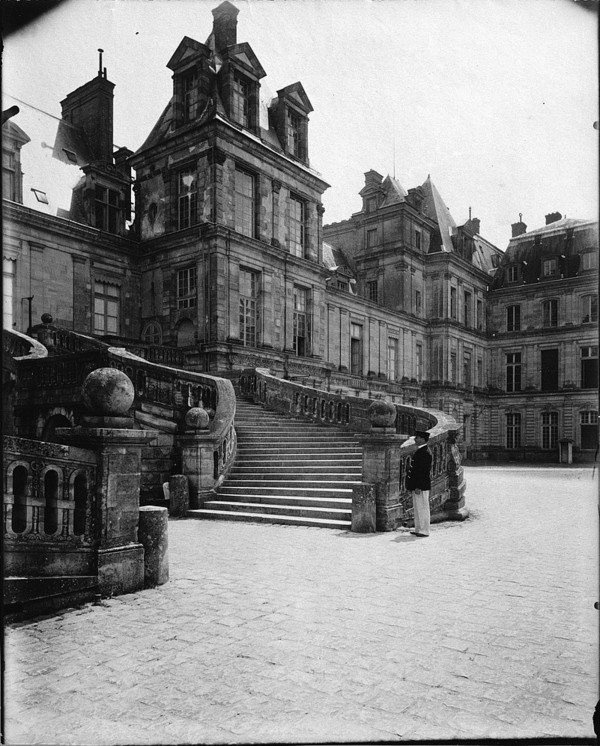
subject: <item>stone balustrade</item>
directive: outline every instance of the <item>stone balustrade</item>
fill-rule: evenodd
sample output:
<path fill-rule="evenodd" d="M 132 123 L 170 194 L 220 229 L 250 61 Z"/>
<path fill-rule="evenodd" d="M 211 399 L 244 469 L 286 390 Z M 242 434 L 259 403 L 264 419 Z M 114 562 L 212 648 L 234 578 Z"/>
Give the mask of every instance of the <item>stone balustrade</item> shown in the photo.
<path fill-rule="evenodd" d="M 47 357 L 48 353 L 47 348 L 41 344 L 35 339 L 15 330 L 3 329 L 3 350 L 5 357 L 16 360 L 31 359 L 38 359 Z"/>
<path fill-rule="evenodd" d="M 23 358 L 18 364 L 18 385 L 14 400 L 18 423 L 29 423 L 58 407 L 70 413 L 69 417 L 76 425 L 82 413 L 81 385 L 89 373 L 99 368 L 110 367 L 124 372 L 133 383 L 135 394 L 134 413 L 141 426 L 165 432 L 164 442 L 157 447 L 162 453 L 181 454 L 184 472 L 190 479 L 190 497 L 192 506 L 199 504 L 202 493 L 209 493 L 227 472 L 235 457 L 236 441 L 233 423 L 235 412 L 235 396 L 231 381 L 200 373 L 183 370 L 143 358 L 124 348 L 110 346 L 102 341 L 45 323 L 35 328 L 38 338 L 44 338 L 56 350 L 62 350 L 64 354 L 54 354 L 43 359 Z M 145 449 L 143 491 L 152 497 L 158 494 L 165 476 L 162 461 L 169 460 L 163 456 L 159 467 L 153 466 L 156 450 Z M 200 427 L 188 427 L 185 418 L 189 410 L 201 407 L 207 414 L 207 422 Z"/>
<path fill-rule="evenodd" d="M 326 425 L 345 428 L 355 432 L 363 448 L 363 485 L 356 492 L 356 505 L 365 503 L 366 488 L 375 486 L 376 526 L 379 531 L 392 530 L 402 523 L 409 523 L 413 516 L 411 495 L 404 485 L 410 459 L 416 448 L 411 436 L 416 430 L 426 430 L 430 432 L 429 448 L 432 453 L 432 487 L 430 493 L 430 503 L 433 520 L 462 520 L 468 516 L 464 495 L 466 487 L 458 444 L 461 428 L 452 417 L 442 412 L 400 404 L 388 404 L 392 409 L 391 426 L 378 426 L 373 423 L 373 405 L 385 401 L 381 399 L 374 400 L 314 388 L 303 383 L 277 378 L 265 369 L 246 369 L 240 379 L 240 389 L 243 396 L 290 417 L 306 419 Z M 360 520 L 362 526 L 370 523 Z"/>
<path fill-rule="evenodd" d="M 68 575 L 66 564 L 81 574 L 92 574 L 93 562 L 90 551 L 96 539 L 96 483 L 97 455 L 91 451 L 83 448 L 31 440 L 4 435 L 3 447 L 5 575 L 29 575 L 33 569 L 40 574 Z"/>

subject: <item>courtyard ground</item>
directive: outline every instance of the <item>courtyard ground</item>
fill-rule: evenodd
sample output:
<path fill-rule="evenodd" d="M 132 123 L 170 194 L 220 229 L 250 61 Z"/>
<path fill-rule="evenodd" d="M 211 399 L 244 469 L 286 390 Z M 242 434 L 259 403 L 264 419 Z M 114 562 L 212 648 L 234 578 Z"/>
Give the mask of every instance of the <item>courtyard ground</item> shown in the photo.
<path fill-rule="evenodd" d="M 467 502 L 472 514 L 466 522 L 433 525 L 430 538 L 414 538 L 405 530 L 367 536 L 325 529 L 242 523 L 183 520 L 169 522 L 170 581 L 166 585 L 5 628 L 5 736 L 7 744 L 146 744 L 397 741 L 415 739 L 564 737 L 593 739 L 592 715 L 598 696 L 598 503 L 593 468 L 467 467 Z"/>

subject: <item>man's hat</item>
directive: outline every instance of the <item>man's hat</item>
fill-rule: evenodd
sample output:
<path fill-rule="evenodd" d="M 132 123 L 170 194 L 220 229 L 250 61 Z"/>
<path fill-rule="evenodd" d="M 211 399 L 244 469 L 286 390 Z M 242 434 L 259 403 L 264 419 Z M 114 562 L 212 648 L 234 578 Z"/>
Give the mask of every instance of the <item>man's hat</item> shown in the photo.
<path fill-rule="evenodd" d="M 425 431 L 424 431 L 419 430 L 415 431 L 414 436 L 417 437 L 417 436 L 423 438 L 426 442 L 429 440 L 430 436 L 429 432 Z"/>

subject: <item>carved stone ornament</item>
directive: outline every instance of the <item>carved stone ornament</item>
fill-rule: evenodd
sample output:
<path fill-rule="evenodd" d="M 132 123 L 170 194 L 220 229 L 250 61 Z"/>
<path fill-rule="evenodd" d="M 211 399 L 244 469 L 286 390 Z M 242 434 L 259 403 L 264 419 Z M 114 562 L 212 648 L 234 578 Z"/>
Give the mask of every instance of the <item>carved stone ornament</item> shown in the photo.
<path fill-rule="evenodd" d="M 367 410 L 367 414 L 370 422 L 373 427 L 393 427 L 396 417 L 396 408 L 393 404 L 384 400 L 377 400 L 372 403 Z"/>
<path fill-rule="evenodd" d="M 132 381 L 125 373 L 114 368 L 100 368 L 91 372 L 86 378 L 82 386 L 82 397 L 87 408 L 93 415 L 116 416 L 125 416 L 134 402 L 134 389 Z"/>
<path fill-rule="evenodd" d="M 189 409 L 185 416 L 185 423 L 188 428 L 198 430 L 203 430 L 208 428 L 209 422 L 209 415 L 206 410 L 200 407 L 194 407 Z"/>

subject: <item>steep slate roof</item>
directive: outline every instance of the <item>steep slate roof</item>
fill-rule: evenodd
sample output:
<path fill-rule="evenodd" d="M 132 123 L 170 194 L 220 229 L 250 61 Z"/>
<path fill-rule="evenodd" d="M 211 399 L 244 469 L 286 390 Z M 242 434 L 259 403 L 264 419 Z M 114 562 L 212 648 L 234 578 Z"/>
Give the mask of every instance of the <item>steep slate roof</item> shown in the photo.
<path fill-rule="evenodd" d="M 73 189 L 84 175 L 80 167 L 89 163 L 90 159 L 83 132 L 69 123 L 59 118 L 5 94 L 5 98 L 15 102 L 21 111 L 4 125 L 3 129 L 12 124 L 16 125 L 31 139 L 21 149 L 21 166 L 23 174 L 23 204 L 31 209 L 51 215 L 77 220 L 77 211 L 71 213 Z M 48 202 L 39 202 L 33 189 L 45 193 Z"/>
<path fill-rule="evenodd" d="M 381 184 L 385 192 L 385 197 L 380 207 L 396 204 L 404 202 L 408 193 L 400 184 L 395 177 L 390 177 L 388 174 Z"/>
<path fill-rule="evenodd" d="M 213 30 L 211 31 L 204 45 L 188 37 L 184 38 L 171 58 L 167 66 L 168 67 L 185 53 L 186 48 L 201 50 L 208 47 L 212 54 L 211 67 L 213 71 L 212 90 L 212 98 L 197 118 L 197 123 L 207 121 L 217 114 L 227 119 L 227 115 L 216 86 L 216 75 L 223 65 L 223 58 L 216 48 Z M 267 145 L 278 152 L 284 152 L 275 130 L 270 128 L 268 110 L 277 100 L 266 83 L 261 79 L 259 98 L 259 123 L 261 140 Z M 170 100 L 143 144 L 136 150 L 136 154 L 160 142 L 170 133 L 173 120 L 173 96 Z M 229 46 L 227 51 L 240 58 L 246 57 L 255 69 L 259 71 L 259 76 L 264 77 L 265 73 L 249 44 L 244 42 Z M 298 82 L 281 90 L 293 89 L 298 91 L 299 95 L 305 99 L 308 107 L 312 108 L 301 84 Z"/>
<path fill-rule="evenodd" d="M 579 272 L 581 252 L 588 250 L 598 250 L 598 221 L 565 218 L 520 235 L 511 239 L 500 266 L 494 278 L 492 289 L 504 287 L 508 265 L 518 264 L 521 268 L 523 283 L 534 283 L 542 278 L 542 258 L 557 258 L 559 266 L 559 275 L 566 277 L 575 277 Z"/>
<path fill-rule="evenodd" d="M 422 186 L 425 196 L 422 207 L 423 213 L 438 223 L 442 241 L 443 250 L 450 252 L 454 251 L 451 236 L 456 232 L 457 226 L 449 210 L 431 179 L 430 174 Z"/>

